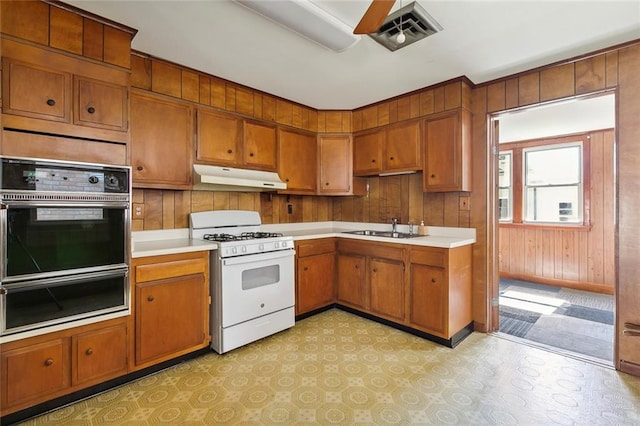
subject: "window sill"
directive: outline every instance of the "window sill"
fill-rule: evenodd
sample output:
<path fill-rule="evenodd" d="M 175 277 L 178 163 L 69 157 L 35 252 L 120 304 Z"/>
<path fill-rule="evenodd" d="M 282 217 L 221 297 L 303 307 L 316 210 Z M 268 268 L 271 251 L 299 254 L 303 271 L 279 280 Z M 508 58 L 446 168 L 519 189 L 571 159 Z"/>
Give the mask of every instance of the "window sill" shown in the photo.
<path fill-rule="evenodd" d="M 572 225 L 568 224 L 551 224 L 547 223 L 543 224 L 523 223 L 500 222 L 498 227 L 505 228 L 534 229 L 549 230 L 566 230 L 582 232 L 589 232 L 591 229 L 591 225 L 579 224 Z"/>

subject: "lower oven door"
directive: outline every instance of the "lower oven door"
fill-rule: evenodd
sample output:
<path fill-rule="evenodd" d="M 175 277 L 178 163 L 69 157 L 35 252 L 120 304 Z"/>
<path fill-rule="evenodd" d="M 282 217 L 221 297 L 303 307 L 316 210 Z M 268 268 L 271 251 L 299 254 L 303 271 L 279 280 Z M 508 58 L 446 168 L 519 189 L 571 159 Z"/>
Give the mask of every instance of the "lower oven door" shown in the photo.
<path fill-rule="evenodd" d="M 222 259 L 220 288 L 221 292 L 222 327 L 227 327 L 287 308 L 294 306 L 295 293 L 294 272 L 294 250 L 284 250 L 280 251 Z"/>
<path fill-rule="evenodd" d="M 11 283 L 0 286 L 0 335 L 7 335 L 42 328 L 48 326 L 125 310 L 129 310 L 129 289 L 127 269 L 109 271 Z"/>

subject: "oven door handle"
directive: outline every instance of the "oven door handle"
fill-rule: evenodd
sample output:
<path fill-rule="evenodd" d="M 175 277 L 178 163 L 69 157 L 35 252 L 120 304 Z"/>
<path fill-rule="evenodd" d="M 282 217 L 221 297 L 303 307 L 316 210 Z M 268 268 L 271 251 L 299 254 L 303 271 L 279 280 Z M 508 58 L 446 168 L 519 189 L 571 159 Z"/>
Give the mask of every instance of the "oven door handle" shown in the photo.
<path fill-rule="evenodd" d="M 295 250 L 291 249 L 284 250 L 255 254 L 226 258 L 222 258 L 222 264 L 226 266 L 229 265 L 236 265 L 249 263 L 259 261 L 265 261 L 283 258 L 292 257 L 295 255 Z"/>
<path fill-rule="evenodd" d="M 78 283 L 89 282 L 93 280 L 112 277 L 122 277 L 127 278 L 129 273 L 127 268 L 116 270 L 90 273 L 75 275 L 66 275 L 47 279 L 35 280 L 5 284 L 4 285 L 5 294 L 15 292 L 19 292 L 37 288 L 49 287 L 51 288 L 72 283 Z"/>

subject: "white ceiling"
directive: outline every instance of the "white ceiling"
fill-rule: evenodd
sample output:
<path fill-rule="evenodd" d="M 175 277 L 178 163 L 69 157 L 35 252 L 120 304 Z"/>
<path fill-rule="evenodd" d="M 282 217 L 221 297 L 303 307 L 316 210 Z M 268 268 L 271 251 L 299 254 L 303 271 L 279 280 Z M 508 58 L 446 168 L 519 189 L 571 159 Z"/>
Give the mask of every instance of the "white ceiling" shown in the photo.
<path fill-rule="evenodd" d="M 134 49 L 318 109 L 352 109 L 464 75 L 477 84 L 553 62 L 640 38 L 640 0 L 614 1 L 571 0 L 539 1 L 513 0 L 491 1 L 476 0 L 418 1 L 420 5 L 444 27 L 443 31 L 395 52 L 389 51 L 367 36 L 342 53 L 336 53 L 280 26 L 229 0 L 188 1 L 146 0 L 64 0 L 69 4 L 140 30 L 131 44 Z M 311 0 L 351 27 L 356 26 L 371 0 Z M 393 10 L 401 5 L 397 0 Z"/>

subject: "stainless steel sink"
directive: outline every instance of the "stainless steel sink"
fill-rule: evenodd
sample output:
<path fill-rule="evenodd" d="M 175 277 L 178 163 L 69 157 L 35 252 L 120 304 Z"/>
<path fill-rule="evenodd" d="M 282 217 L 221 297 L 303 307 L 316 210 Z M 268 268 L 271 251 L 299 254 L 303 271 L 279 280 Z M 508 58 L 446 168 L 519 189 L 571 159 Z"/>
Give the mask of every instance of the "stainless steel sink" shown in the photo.
<path fill-rule="evenodd" d="M 345 233 L 357 235 L 368 236 L 382 237 L 402 239 L 417 237 L 421 236 L 417 234 L 413 234 L 398 232 L 386 231 L 364 230 L 358 230 L 356 231 L 347 231 L 343 233 Z"/>

